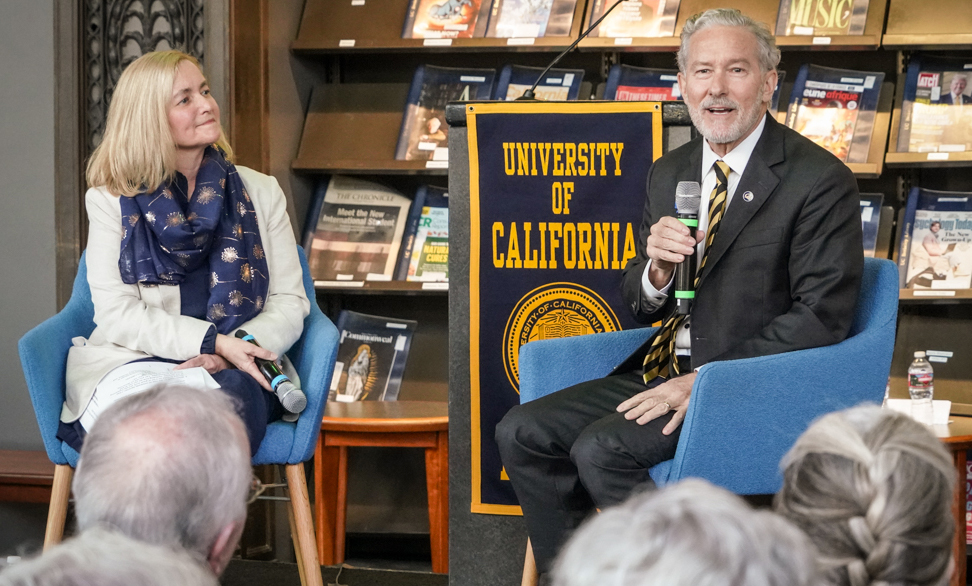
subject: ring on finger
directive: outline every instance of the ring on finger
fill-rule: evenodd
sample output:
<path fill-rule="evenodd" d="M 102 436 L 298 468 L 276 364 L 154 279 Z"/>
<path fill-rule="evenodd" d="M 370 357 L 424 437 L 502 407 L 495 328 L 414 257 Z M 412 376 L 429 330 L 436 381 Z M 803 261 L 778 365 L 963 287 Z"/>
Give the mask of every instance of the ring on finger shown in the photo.
<path fill-rule="evenodd" d="M 660 404 L 664 406 L 663 414 L 664 413 L 668 413 L 671 409 L 671 405 L 666 401 Z"/>

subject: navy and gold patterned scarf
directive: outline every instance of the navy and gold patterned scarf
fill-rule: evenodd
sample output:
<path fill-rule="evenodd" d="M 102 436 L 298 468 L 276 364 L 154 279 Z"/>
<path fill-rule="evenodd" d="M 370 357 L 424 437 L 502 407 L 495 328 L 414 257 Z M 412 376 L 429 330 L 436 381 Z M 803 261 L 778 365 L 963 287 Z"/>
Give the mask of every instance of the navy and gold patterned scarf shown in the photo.
<path fill-rule="evenodd" d="M 207 319 L 215 325 L 219 333 L 228 334 L 261 311 L 267 297 L 269 285 L 268 269 L 254 207 L 234 165 L 228 162 L 219 148 L 212 146 L 205 151 L 192 196 L 186 198 L 187 180 L 180 174 L 154 191 L 121 198 L 123 234 L 119 262 L 122 279 L 125 283 L 169 285 L 182 283 L 186 274 L 208 264 L 210 275 Z"/>

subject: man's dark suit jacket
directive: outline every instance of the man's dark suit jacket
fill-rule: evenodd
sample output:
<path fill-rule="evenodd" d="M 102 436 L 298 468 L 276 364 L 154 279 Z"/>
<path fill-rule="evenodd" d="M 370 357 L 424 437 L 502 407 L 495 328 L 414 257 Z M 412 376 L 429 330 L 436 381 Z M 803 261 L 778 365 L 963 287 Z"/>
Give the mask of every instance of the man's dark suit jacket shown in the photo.
<path fill-rule="evenodd" d="M 693 368 L 714 361 L 753 357 L 833 344 L 842 341 L 849 333 L 859 292 L 863 267 L 862 232 L 857 183 L 850 169 L 836 157 L 767 115 L 765 126 L 726 211 L 701 276 L 691 314 L 691 347 Z M 678 181 L 701 181 L 702 138 L 698 138 L 658 159 L 648 173 L 646 202 L 637 255 L 624 269 L 622 292 L 638 322 L 649 323 L 668 317 L 674 310 L 674 295 L 656 311 L 649 310 L 642 293 L 642 276 L 648 260 L 644 249 L 651 225 L 664 215 L 675 215 L 674 195 Z M 615 370 L 630 370 L 640 365 L 647 350 L 647 343 Z"/>

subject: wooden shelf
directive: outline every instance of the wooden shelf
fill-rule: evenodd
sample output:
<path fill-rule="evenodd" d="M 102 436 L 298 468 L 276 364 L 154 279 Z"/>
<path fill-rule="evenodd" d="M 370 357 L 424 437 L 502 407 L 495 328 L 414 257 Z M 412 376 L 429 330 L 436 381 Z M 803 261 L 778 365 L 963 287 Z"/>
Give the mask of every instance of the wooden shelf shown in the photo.
<path fill-rule="evenodd" d="M 336 292 L 349 294 L 400 295 L 448 295 L 448 282 L 383 281 L 315 281 L 315 289 L 318 293 L 329 292 Z"/>
<path fill-rule="evenodd" d="M 890 0 L 887 9 L 887 25 L 882 41 L 883 47 L 891 49 L 943 49 L 972 48 L 972 3 L 967 0 Z"/>
<path fill-rule="evenodd" d="M 297 38 L 291 45 L 292 51 L 303 53 L 406 52 L 454 52 L 469 51 L 524 52 L 561 51 L 571 44 L 580 34 L 587 2 L 579 0 L 576 5 L 570 34 L 566 36 L 514 39 L 480 38 L 443 40 L 439 39 L 402 39 L 402 31 L 408 7 L 407 0 L 366 0 L 355 7 L 350 0 L 307 0 Z"/>

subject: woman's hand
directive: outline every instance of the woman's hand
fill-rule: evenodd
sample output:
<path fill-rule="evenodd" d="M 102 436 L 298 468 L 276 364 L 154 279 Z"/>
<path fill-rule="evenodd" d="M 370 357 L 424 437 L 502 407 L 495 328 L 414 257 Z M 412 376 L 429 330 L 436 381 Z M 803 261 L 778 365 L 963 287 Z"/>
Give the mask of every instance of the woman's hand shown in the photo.
<path fill-rule="evenodd" d="M 214 374 L 225 369 L 232 368 L 232 365 L 223 357 L 216 354 L 201 354 L 176 366 L 174 370 L 186 369 L 196 367 L 202 367 L 210 374 Z"/>
<path fill-rule="evenodd" d="M 222 334 L 217 334 L 215 348 L 218 355 L 239 369 L 249 374 L 268 392 L 272 392 L 270 385 L 254 362 L 254 358 L 260 358 L 270 360 L 277 360 L 277 355 L 270 351 L 240 339 Z"/>

